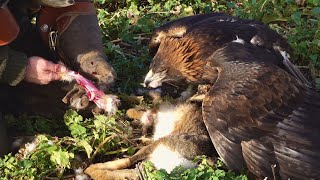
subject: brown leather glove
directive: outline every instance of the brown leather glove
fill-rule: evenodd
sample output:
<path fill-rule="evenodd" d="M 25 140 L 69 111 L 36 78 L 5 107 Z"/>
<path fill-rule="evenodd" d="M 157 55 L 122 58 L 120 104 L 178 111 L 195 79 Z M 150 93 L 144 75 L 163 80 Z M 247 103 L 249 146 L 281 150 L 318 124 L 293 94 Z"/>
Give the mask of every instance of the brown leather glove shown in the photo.
<path fill-rule="evenodd" d="M 107 62 L 104 58 L 104 56 L 100 55 L 97 53 L 89 53 L 86 55 L 84 55 L 81 59 L 80 65 L 84 75 L 89 78 L 96 81 L 98 86 L 101 90 L 106 90 L 110 88 L 110 87 L 114 82 L 116 78 L 116 73 L 114 70 Z"/>

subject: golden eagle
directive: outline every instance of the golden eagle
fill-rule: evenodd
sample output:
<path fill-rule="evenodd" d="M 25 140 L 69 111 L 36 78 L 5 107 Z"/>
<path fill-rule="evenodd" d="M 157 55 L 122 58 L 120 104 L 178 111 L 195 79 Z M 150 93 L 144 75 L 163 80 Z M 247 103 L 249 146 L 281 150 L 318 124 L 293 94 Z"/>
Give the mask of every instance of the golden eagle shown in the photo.
<path fill-rule="evenodd" d="M 188 17 L 175 21 L 156 30 L 151 40 L 150 47 L 155 54 L 144 82 L 145 86 L 156 88 L 167 82 L 179 86 L 188 84 L 201 85 L 211 85 L 202 102 L 202 115 L 206 126 L 216 150 L 226 165 L 231 169 L 239 171 L 246 167 L 259 178 L 265 177 L 287 179 L 320 179 L 320 95 L 310 87 L 308 83 L 302 75 L 289 61 L 291 49 L 285 39 L 262 23 L 252 20 L 245 20 L 218 13 Z"/>

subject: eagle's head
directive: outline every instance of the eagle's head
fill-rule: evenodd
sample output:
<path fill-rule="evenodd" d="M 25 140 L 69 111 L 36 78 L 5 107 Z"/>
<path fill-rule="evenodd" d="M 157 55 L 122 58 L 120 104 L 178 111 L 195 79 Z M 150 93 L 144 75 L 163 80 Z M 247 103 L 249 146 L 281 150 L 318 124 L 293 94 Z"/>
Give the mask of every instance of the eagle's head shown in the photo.
<path fill-rule="evenodd" d="M 201 60 L 200 56 L 201 50 L 200 46 L 191 39 L 189 38 L 167 38 L 163 39 L 155 56 L 154 57 L 149 69 L 150 69 L 145 78 L 144 82 L 144 86 L 154 88 L 160 87 L 164 83 L 173 84 L 177 86 L 186 85 L 186 83 L 197 83 L 202 78 L 204 66 L 206 63 L 206 61 Z"/>

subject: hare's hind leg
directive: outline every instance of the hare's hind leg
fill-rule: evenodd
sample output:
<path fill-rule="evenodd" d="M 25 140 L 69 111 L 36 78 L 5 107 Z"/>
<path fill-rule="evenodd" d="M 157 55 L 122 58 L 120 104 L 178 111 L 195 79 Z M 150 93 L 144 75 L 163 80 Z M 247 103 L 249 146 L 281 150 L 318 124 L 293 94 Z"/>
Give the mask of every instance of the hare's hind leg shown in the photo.
<path fill-rule="evenodd" d="M 105 171 L 112 170 L 117 170 L 127 168 L 133 165 L 138 162 L 148 158 L 149 156 L 154 150 L 158 145 L 160 141 L 156 141 L 151 144 L 140 149 L 137 153 L 130 157 L 126 158 L 118 159 L 113 161 L 109 161 L 104 163 L 100 163 L 94 164 L 88 167 L 85 171 L 85 173 L 89 174 L 90 176 L 93 174 L 97 174 L 97 172 L 103 174 L 103 170 L 107 170 Z"/>
<path fill-rule="evenodd" d="M 211 155 L 214 153 L 214 149 L 210 139 L 207 135 L 197 135 L 181 134 L 179 135 L 172 135 L 161 138 L 151 144 L 140 149 L 137 153 L 130 157 L 107 162 L 94 164 L 87 168 L 84 172 L 91 176 L 93 175 L 97 176 L 99 175 L 104 176 L 103 174 L 112 170 L 117 170 L 121 169 L 128 168 L 138 162 L 143 160 L 148 159 L 154 164 L 157 169 L 164 169 L 169 172 L 177 166 L 183 166 L 187 168 L 194 166 L 192 161 L 196 156 L 201 155 Z"/>
<path fill-rule="evenodd" d="M 97 180 L 134 180 L 138 180 L 139 178 L 139 173 L 134 169 L 113 170 L 100 169 L 96 169 L 96 170 L 89 173 L 88 173 L 92 179 Z"/>

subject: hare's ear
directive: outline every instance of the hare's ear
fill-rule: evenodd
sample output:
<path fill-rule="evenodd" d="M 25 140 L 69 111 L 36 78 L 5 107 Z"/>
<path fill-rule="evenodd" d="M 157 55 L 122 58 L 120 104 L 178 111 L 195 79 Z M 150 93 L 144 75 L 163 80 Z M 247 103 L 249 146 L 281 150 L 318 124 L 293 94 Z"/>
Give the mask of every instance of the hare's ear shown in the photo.
<path fill-rule="evenodd" d="M 73 5 L 76 2 L 73 0 L 37 0 L 40 5 L 51 7 L 65 7 Z"/>

